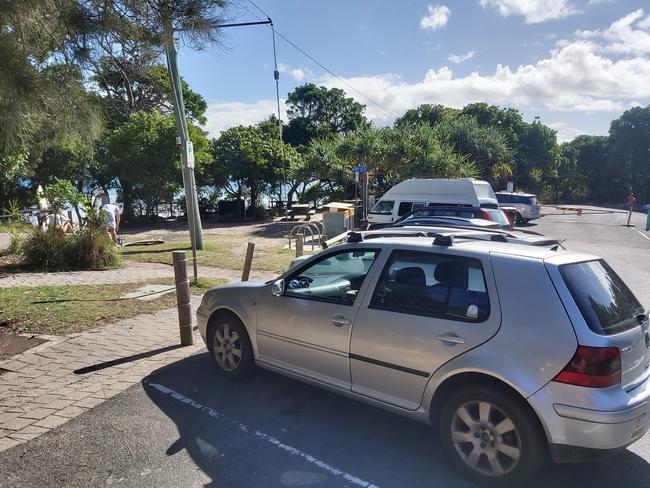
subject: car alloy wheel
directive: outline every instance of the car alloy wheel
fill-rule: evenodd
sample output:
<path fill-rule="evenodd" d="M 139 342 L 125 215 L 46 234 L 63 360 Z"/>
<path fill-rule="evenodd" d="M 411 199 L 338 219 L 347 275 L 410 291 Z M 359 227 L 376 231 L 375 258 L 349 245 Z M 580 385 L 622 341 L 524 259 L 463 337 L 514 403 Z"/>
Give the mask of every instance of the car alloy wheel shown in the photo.
<path fill-rule="evenodd" d="M 454 447 L 467 466 L 472 469 L 488 476 L 503 476 L 512 471 L 518 464 L 521 453 L 521 438 L 516 426 L 506 413 L 495 405 L 486 401 L 473 401 L 462 404 L 456 411 L 451 422 L 451 436 Z"/>
<path fill-rule="evenodd" d="M 230 372 L 236 370 L 241 361 L 242 355 L 242 342 L 240 337 L 236 330 L 227 323 L 223 323 L 219 325 L 214 334 L 213 343 L 213 354 L 219 366 L 225 371 Z"/>

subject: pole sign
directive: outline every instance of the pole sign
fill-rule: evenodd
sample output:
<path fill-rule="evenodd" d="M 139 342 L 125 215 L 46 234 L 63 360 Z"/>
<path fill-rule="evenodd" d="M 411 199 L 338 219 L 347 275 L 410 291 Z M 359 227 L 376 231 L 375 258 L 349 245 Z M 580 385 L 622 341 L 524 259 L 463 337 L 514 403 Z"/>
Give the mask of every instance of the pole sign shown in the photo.
<path fill-rule="evenodd" d="M 367 173 L 368 171 L 368 167 L 366 166 L 355 166 L 354 165 L 353 170 L 355 173 Z"/>
<path fill-rule="evenodd" d="M 186 140 L 186 155 L 187 167 L 190 168 L 194 168 L 195 166 L 195 160 L 194 155 L 193 144 L 190 140 Z"/>

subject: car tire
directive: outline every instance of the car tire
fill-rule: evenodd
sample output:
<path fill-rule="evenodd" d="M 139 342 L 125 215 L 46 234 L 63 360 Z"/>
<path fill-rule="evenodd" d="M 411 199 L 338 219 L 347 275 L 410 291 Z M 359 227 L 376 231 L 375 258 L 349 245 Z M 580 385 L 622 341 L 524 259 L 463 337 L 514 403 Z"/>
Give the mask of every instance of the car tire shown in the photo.
<path fill-rule="evenodd" d="M 504 389 L 487 386 L 472 386 L 451 395 L 442 406 L 438 427 L 441 444 L 444 453 L 454 467 L 465 477 L 479 485 L 489 487 L 520 486 L 530 479 L 536 474 L 547 458 L 547 445 L 545 437 L 537 419 L 523 400 Z"/>
<path fill-rule="evenodd" d="M 224 314 L 211 323 L 208 330 L 207 343 L 209 352 L 219 374 L 230 379 L 242 379 L 251 375 L 255 368 L 254 357 L 250 338 L 243 323 L 235 316 L 231 314 Z"/>
<path fill-rule="evenodd" d="M 516 213 L 515 220 L 515 224 L 520 225 L 524 223 L 525 221 L 520 213 Z"/>

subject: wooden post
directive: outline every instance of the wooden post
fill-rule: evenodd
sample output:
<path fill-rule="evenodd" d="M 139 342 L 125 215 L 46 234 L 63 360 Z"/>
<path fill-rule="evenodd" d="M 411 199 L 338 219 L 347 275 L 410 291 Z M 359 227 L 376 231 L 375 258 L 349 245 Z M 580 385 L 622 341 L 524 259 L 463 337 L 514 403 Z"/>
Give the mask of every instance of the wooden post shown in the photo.
<path fill-rule="evenodd" d="M 248 242 L 245 260 L 243 269 L 242 274 L 242 281 L 248 281 L 249 279 L 252 262 L 255 246 L 255 244 L 251 242 Z"/>
<path fill-rule="evenodd" d="M 296 237 L 296 257 L 299 257 L 303 255 L 304 234 L 297 233 L 295 237 Z"/>
<path fill-rule="evenodd" d="M 175 280 L 177 303 L 179 323 L 181 346 L 193 345 L 192 313 L 190 300 L 191 298 L 189 282 L 187 274 L 187 258 L 186 251 L 173 251 L 173 261 Z"/>

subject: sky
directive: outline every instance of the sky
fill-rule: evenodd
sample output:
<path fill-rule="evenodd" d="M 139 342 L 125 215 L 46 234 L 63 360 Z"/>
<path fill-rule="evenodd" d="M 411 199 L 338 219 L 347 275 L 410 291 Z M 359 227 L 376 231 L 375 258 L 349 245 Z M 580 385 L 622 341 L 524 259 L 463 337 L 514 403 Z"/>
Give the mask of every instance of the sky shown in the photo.
<path fill-rule="evenodd" d="M 580 134 L 606 135 L 611 121 L 630 107 L 650 105 L 650 3 L 646 0 L 444 0 L 433 2 L 410 0 L 252 0 L 273 19 L 276 30 L 325 67 L 327 71 L 276 35 L 281 103 L 296 86 L 308 82 L 344 89 L 348 95 L 367 106 L 365 114 L 377 126 L 389 125 L 405 111 L 424 103 L 437 103 L 458 108 L 477 101 L 518 109 L 529 122 L 536 117 L 558 131 L 558 140 L 567 141 Z M 222 44 L 197 51 L 181 45 L 179 56 L 181 74 L 208 102 L 206 129 L 213 138 L 230 126 L 253 124 L 276 112 L 272 33 L 266 25 L 224 28 Z M 229 22 L 255 21 L 265 17 L 247 0 L 240 0 L 228 12 Z"/>

